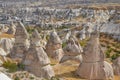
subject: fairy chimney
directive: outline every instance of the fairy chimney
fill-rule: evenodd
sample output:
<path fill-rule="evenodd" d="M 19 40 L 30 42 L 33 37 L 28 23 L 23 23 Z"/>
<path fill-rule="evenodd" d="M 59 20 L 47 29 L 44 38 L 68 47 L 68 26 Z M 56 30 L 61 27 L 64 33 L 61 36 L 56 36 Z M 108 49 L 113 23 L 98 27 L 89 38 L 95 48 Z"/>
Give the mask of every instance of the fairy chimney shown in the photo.
<path fill-rule="evenodd" d="M 82 54 L 83 59 L 82 64 L 81 63 L 77 70 L 77 74 L 82 78 L 93 80 L 94 79 L 98 80 L 99 78 L 99 80 L 108 79 L 113 79 L 113 71 L 112 67 L 109 63 L 104 61 L 104 57 L 105 59 L 103 52 L 102 52 L 99 40 L 99 34 L 97 30 L 95 30 L 91 35 L 91 37 L 87 45 L 84 49 L 83 53 Z"/>
<path fill-rule="evenodd" d="M 55 30 L 52 32 L 51 31 L 50 37 L 47 43 L 46 47 L 46 51 L 49 57 L 50 56 L 52 58 L 53 58 L 59 61 L 62 57 L 63 56 L 62 43 L 62 42 L 57 34 Z"/>
<path fill-rule="evenodd" d="M 36 31 L 38 30 L 35 30 L 32 35 L 30 49 L 29 47 L 27 54 L 26 52 L 26 56 L 24 60 L 23 61 L 24 65 L 25 63 L 25 69 L 30 72 L 37 76 L 37 77 L 49 79 L 54 76 L 55 76 L 54 73 L 54 72 L 51 66 L 50 65 L 50 61 L 46 53 L 42 47 L 41 46 L 39 42 L 40 42 L 40 37 L 38 32 Z"/>
<path fill-rule="evenodd" d="M 13 48 L 11 52 L 11 57 L 14 58 L 23 59 L 25 55 L 25 53 L 28 49 L 29 47 L 29 43 L 28 38 L 29 40 L 29 34 L 27 32 L 27 30 L 26 30 L 24 25 L 20 22 L 18 22 L 18 25 L 16 27 L 15 40 L 15 42 Z"/>

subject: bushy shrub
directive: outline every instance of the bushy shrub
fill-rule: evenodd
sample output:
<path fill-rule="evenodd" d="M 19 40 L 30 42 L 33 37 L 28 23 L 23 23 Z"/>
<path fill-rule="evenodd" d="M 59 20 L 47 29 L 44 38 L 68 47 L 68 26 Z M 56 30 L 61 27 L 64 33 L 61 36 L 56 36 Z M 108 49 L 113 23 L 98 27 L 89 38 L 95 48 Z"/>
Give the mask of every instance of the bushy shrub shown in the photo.
<path fill-rule="evenodd" d="M 4 62 L 2 66 L 7 69 L 8 69 L 8 72 L 14 72 L 18 70 L 18 67 L 16 63 L 13 63 L 9 61 L 5 61 L 7 62 Z"/>
<path fill-rule="evenodd" d="M 16 72 L 18 70 L 24 70 L 24 66 L 25 68 L 24 64 L 19 63 L 17 64 L 9 61 L 5 61 L 7 62 L 4 62 L 2 66 L 7 69 L 8 69 L 8 72 Z"/>

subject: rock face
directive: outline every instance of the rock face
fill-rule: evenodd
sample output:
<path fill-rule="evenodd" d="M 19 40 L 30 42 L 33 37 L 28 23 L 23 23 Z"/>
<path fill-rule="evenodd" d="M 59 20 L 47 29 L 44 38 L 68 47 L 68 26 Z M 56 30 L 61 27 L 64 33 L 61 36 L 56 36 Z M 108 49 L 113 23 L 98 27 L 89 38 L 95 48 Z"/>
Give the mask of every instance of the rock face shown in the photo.
<path fill-rule="evenodd" d="M 119 36 L 120 32 L 120 23 L 117 24 L 112 22 L 110 22 L 105 24 L 104 24 L 101 29 L 101 32 L 104 33 L 111 35 L 113 36 L 110 36 L 117 40 L 120 41 L 120 34 Z"/>
<path fill-rule="evenodd" d="M 66 45 L 63 50 L 64 50 L 65 54 L 68 55 L 75 56 L 80 55 L 81 52 L 83 52 L 82 48 L 74 36 L 71 36 L 69 40 L 68 40 Z"/>
<path fill-rule="evenodd" d="M 0 67 L 4 62 L 5 60 L 6 62 L 6 56 L 8 55 L 1 47 L 0 49 Z"/>
<path fill-rule="evenodd" d="M 63 56 L 62 43 L 62 42 L 59 37 L 55 31 L 55 29 L 50 35 L 50 37 L 46 46 L 46 51 L 49 57 L 50 56 L 52 58 L 53 58 L 59 61 L 62 57 Z"/>
<path fill-rule="evenodd" d="M 13 34 L 14 36 L 16 29 L 15 30 L 16 27 L 12 22 L 11 25 L 10 25 L 8 30 L 7 33 L 8 34 Z"/>
<path fill-rule="evenodd" d="M 104 61 L 104 55 L 101 49 L 101 47 L 99 41 L 99 33 L 96 31 L 94 31 L 91 35 L 91 36 L 90 40 L 85 48 L 83 54 L 82 52 L 83 61 L 80 65 L 77 70 L 77 74 L 81 77 L 87 79 L 92 79 L 92 80 L 94 79 L 99 80 L 97 79 L 101 80 L 113 78 L 113 71 L 112 67 L 109 63 L 105 62 Z"/>
<path fill-rule="evenodd" d="M 44 50 L 40 45 L 40 39 L 39 41 L 40 38 L 38 33 L 36 29 L 32 36 L 31 40 L 31 44 L 29 49 L 27 53 L 26 52 L 26 56 L 23 62 L 25 65 L 25 69 L 32 73 L 41 78 L 45 78 L 49 79 L 54 76 L 54 72 L 51 66 L 50 65 L 50 61 L 47 55 Z"/>
<path fill-rule="evenodd" d="M 83 24 L 81 25 L 83 25 L 83 29 L 79 32 L 80 36 L 80 40 L 83 40 L 87 38 L 90 38 L 92 32 L 94 27 L 95 27 L 95 24 L 93 23 L 88 22 Z"/>
<path fill-rule="evenodd" d="M 21 58 L 24 58 L 26 50 L 27 51 L 29 47 L 29 41 L 28 40 L 29 36 L 24 26 L 21 22 L 18 22 L 18 24 L 16 28 L 15 39 L 15 43 L 11 52 L 11 57 L 23 59 Z"/>
<path fill-rule="evenodd" d="M 2 79 L 7 80 L 13 80 L 11 79 L 6 75 L 5 74 L 0 72 L 0 80 L 4 80 Z"/>
<path fill-rule="evenodd" d="M 113 65 L 114 74 L 116 75 L 120 75 L 120 57 L 119 57 L 115 60 L 114 60 L 112 65 Z"/>
<path fill-rule="evenodd" d="M 63 50 L 64 51 L 64 55 L 61 60 L 60 63 L 64 62 L 68 60 L 74 60 L 80 62 L 82 62 L 82 56 L 80 55 L 83 51 L 82 47 L 80 45 L 75 37 L 76 36 L 70 36 L 69 40 L 67 41 L 66 45 Z"/>
<path fill-rule="evenodd" d="M 11 39 L 7 38 L 2 38 L 0 41 L 0 46 L 8 53 L 10 53 L 12 48 L 13 48 L 13 43 L 15 42 Z"/>
<path fill-rule="evenodd" d="M 0 56 L 4 57 L 8 55 L 7 54 L 1 47 L 0 49 Z"/>

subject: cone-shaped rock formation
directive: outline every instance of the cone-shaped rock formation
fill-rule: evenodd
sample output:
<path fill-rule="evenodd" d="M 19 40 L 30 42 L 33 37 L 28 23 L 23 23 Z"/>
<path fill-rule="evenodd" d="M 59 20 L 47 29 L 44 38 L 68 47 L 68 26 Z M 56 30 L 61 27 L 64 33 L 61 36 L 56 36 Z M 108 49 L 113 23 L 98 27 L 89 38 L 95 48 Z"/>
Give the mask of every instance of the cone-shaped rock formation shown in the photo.
<path fill-rule="evenodd" d="M 112 67 L 109 63 L 105 62 L 104 61 L 104 55 L 101 49 L 100 43 L 99 40 L 99 34 L 97 30 L 95 30 L 91 35 L 90 41 L 89 41 L 87 45 L 84 49 L 84 52 L 82 53 L 83 61 L 81 65 L 80 63 L 79 69 L 78 67 L 77 73 L 80 77 L 92 80 L 94 79 L 97 80 L 102 80 L 106 79 L 113 78 L 113 71 Z"/>
<path fill-rule="evenodd" d="M 25 54 L 26 50 L 27 51 L 29 47 L 29 41 L 28 40 L 29 36 L 26 29 L 25 29 L 24 25 L 20 22 L 18 22 L 18 24 L 16 28 L 15 39 L 15 43 L 11 52 L 11 57 L 23 59 L 21 58 L 24 58 Z"/>
<path fill-rule="evenodd" d="M 50 37 L 46 46 L 46 51 L 47 53 L 50 57 L 55 59 L 59 61 L 62 57 L 63 56 L 62 43 L 62 42 L 57 34 L 55 30 L 50 34 Z"/>
<path fill-rule="evenodd" d="M 54 72 L 51 66 L 50 65 L 50 61 L 46 53 L 42 47 L 41 48 L 40 42 L 40 38 L 39 34 L 37 30 L 35 30 L 32 35 L 30 47 L 27 53 L 26 52 L 26 56 L 23 62 L 25 65 L 25 69 L 32 73 L 41 78 L 45 78 L 49 79 L 54 76 Z"/>

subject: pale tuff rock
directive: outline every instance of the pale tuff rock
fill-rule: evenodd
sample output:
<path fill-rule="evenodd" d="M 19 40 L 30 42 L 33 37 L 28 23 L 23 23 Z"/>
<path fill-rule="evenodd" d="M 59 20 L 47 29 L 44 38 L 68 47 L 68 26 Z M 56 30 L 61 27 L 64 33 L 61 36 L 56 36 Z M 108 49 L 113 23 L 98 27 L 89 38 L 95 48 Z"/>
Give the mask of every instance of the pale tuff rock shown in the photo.
<path fill-rule="evenodd" d="M 64 38 L 63 41 L 64 42 L 68 41 L 71 34 L 71 31 L 69 31 Z"/>
<path fill-rule="evenodd" d="M 69 60 L 73 60 L 77 62 L 82 63 L 82 56 L 81 55 L 75 56 L 64 55 L 60 61 L 59 63 L 61 63 L 65 62 Z"/>
<path fill-rule="evenodd" d="M 110 37 L 113 37 L 114 39 L 118 39 L 116 40 L 120 41 L 120 23 L 116 24 L 112 22 L 109 22 L 107 23 L 102 26 L 100 31 L 103 33 L 114 35 Z"/>
<path fill-rule="evenodd" d="M 111 79 L 112 80 L 114 75 L 113 66 L 112 68 L 111 64 L 106 61 L 104 61 L 104 68 L 106 79 L 109 79 L 107 80 Z"/>
<path fill-rule="evenodd" d="M 6 75 L 5 74 L 0 72 L 0 80 L 13 80 L 11 79 Z"/>
<path fill-rule="evenodd" d="M 6 62 L 6 56 L 8 55 L 1 47 L 0 49 L 0 67 L 2 65 L 5 60 Z"/>
<path fill-rule="evenodd" d="M 63 50 L 64 50 L 65 54 L 65 55 L 76 56 L 81 54 L 81 52 L 83 52 L 82 48 L 77 40 L 74 36 L 71 36 L 69 40 L 67 41 L 67 45 L 65 46 Z"/>
<path fill-rule="evenodd" d="M 1 47 L 0 49 L 0 56 L 3 56 L 4 57 L 8 55 Z"/>
<path fill-rule="evenodd" d="M 7 34 L 13 34 L 14 36 L 16 29 L 16 27 L 13 23 L 13 21 L 9 27 L 8 32 L 7 30 Z"/>
<path fill-rule="evenodd" d="M 41 38 L 37 30 L 35 28 L 35 30 L 32 35 L 31 40 L 31 45 L 34 46 L 40 46 L 40 40 Z"/>
<path fill-rule="evenodd" d="M 57 59 L 59 61 L 63 55 L 62 46 L 62 42 L 57 34 L 55 30 L 52 32 L 51 31 L 50 37 L 47 43 L 46 47 L 46 51 L 49 57 L 50 56 L 52 58 Z"/>
<path fill-rule="evenodd" d="M 80 40 L 82 40 L 86 39 L 86 32 L 84 27 L 83 30 L 80 31 Z"/>
<path fill-rule="evenodd" d="M 114 60 L 112 66 L 113 66 L 114 74 L 116 75 L 120 75 L 120 57 L 118 57 L 118 58 Z"/>
<path fill-rule="evenodd" d="M 3 34 L 4 33 L 8 31 L 8 27 L 4 25 L 0 25 L 0 30 Z"/>
<path fill-rule="evenodd" d="M 93 23 L 88 22 L 88 23 L 83 24 L 83 28 L 80 32 L 80 40 L 83 40 L 87 38 L 90 38 L 92 31 L 93 33 L 93 28 L 95 27 Z"/>
<path fill-rule="evenodd" d="M 42 47 L 41 47 L 39 43 L 40 42 L 39 38 L 40 39 L 39 35 L 36 29 L 35 32 L 33 32 L 31 40 L 31 44 L 29 50 L 27 51 L 26 56 L 23 62 L 25 65 L 25 69 L 37 76 L 41 78 L 45 78 L 49 79 L 54 76 L 54 72 L 51 66 L 50 65 L 50 61 L 46 53 Z M 36 44 L 37 43 L 39 44 Z"/>
<path fill-rule="evenodd" d="M 24 58 L 26 50 L 27 51 L 29 47 L 29 41 L 28 40 L 29 36 L 24 26 L 21 22 L 18 22 L 18 25 L 16 27 L 15 40 L 15 42 L 13 48 L 11 52 L 11 57 L 17 58 L 21 59 Z"/>
<path fill-rule="evenodd" d="M 70 36 L 68 41 L 67 41 L 66 45 L 63 50 L 64 50 L 64 55 L 60 61 L 60 63 L 62 63 L 68 60 L 74 60 L 81 63 L 82 61 L 82 56 L 80 55 L 83 51 L 83 50 L 78 41 L 75 37 L 76 36 Z"/>
<path fill-rule="evenodd" d="M 57 34 L 58 33 L 54 30 L 55 31 L 51 32 L 49 41 L 54 44 L 62 44 L 62 42 Z"/>
<path fill-rule="evenodd" d="M 2 49 L 3 48 L 8 54 L 12 51 L 11 50 L 13 47 L 14 42 L 13 39 L 6 38 L 2 38 L 0 41 L 0 45 Z"/>
<path fill-rule="evenodd" d="M 88 79 L 98 79 L 96 80 L 100 79 L 105 80 L 103 79 L 108 79 L 113 78 L 114 74 L 113 76 L 113 69 L 110 67 L 112 67 L 109 63 L 105 62 L 104 61 L 104 55 L 101 49 L 101 47 L 99 41 L 99 33 L 96 31 L 95 31 L 91 34 L 91 38 L 84 50 L 84 52 L 82 54 L 83 60 L 82 65 L 81 63 L 77 70 L 77 73 L 80 77 Z"/>

